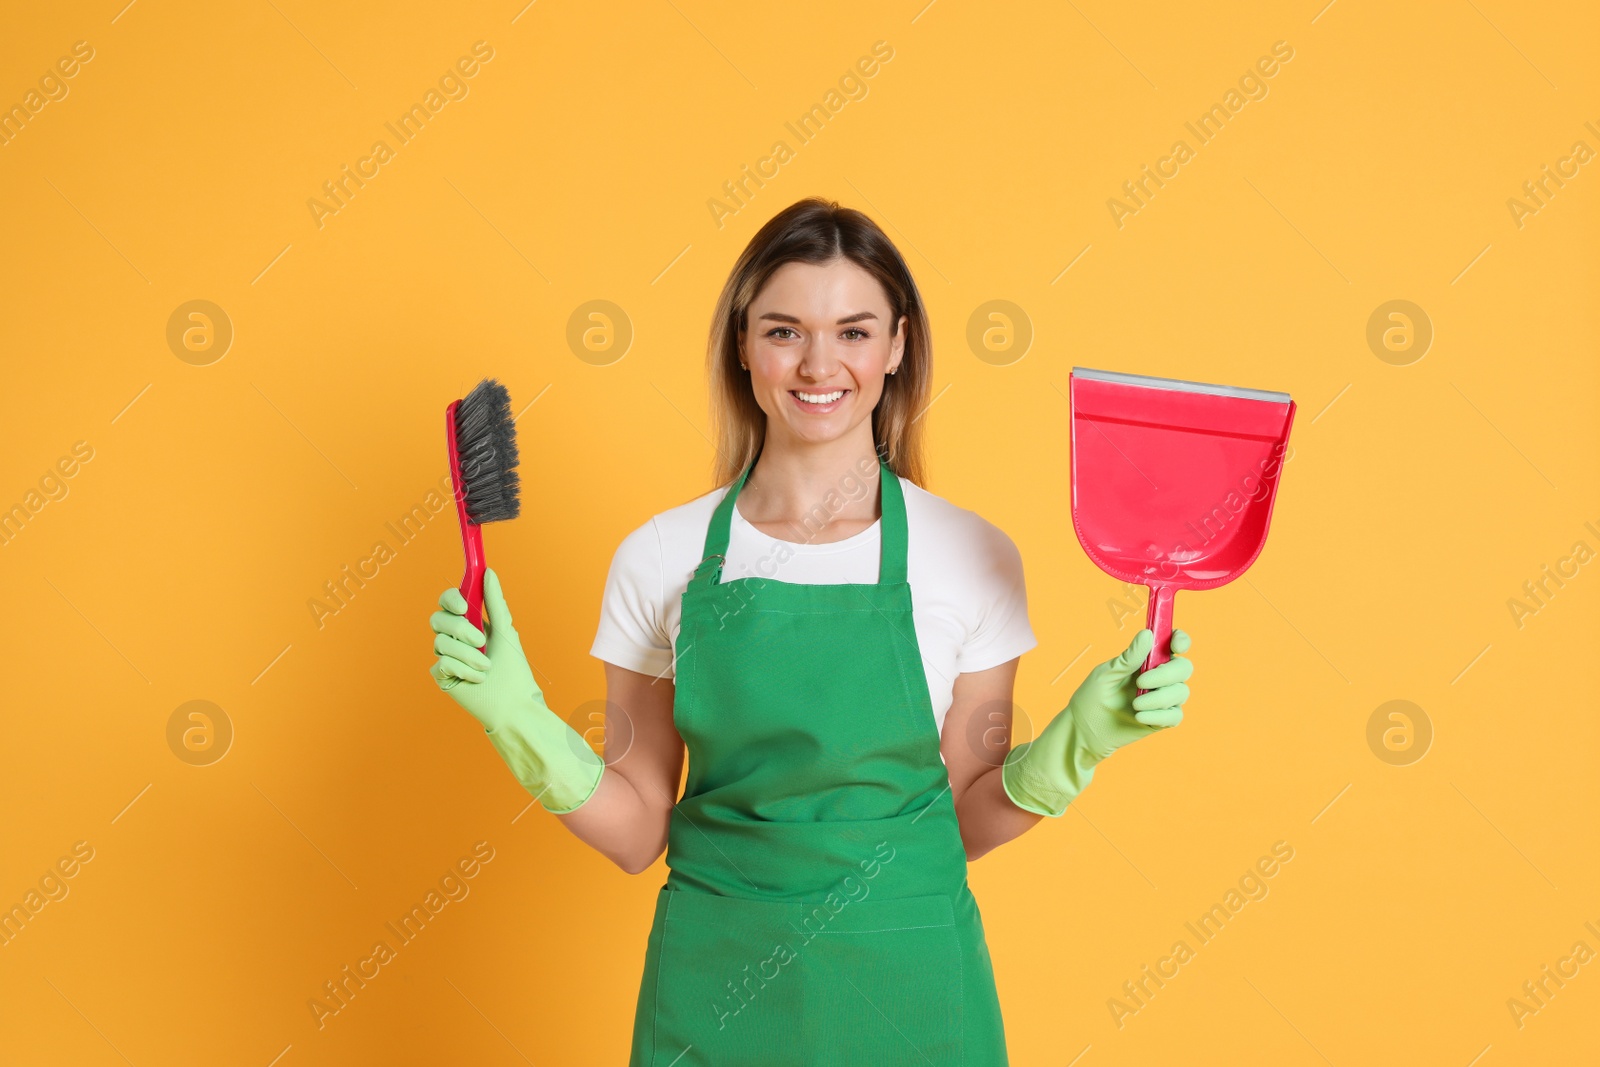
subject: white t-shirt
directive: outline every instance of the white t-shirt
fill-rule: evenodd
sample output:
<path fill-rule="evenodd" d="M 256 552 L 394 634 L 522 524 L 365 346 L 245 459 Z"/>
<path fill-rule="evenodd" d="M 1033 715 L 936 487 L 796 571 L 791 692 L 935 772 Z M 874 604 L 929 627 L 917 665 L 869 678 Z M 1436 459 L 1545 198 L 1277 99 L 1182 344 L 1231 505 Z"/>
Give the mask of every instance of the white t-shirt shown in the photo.
<path fill-rule="evenodd" d="M 936 723 L 942 729 L 957 675 L 996 667 L 1038 645 L 1028 620 L 1021 555 L 1008 535 L 982 518 L 902 479 L 907 525 L 907 578 L 912 590 L 913 618 Z M 592 655 L 622 668 L 654 676 L 673 677 L 673 654 L 680 625 L 682 594 L 701 560 L 710 519 L 729 487 L 722 487 L 655 516 L 621 541 L 610 566 Z M 872 583 L 878 581 L 881 521 L 842 541 L 804 545 L 771 537 L 746 521 L 735 504 L 722 580 L 756 575 L 791 584 Z"/>

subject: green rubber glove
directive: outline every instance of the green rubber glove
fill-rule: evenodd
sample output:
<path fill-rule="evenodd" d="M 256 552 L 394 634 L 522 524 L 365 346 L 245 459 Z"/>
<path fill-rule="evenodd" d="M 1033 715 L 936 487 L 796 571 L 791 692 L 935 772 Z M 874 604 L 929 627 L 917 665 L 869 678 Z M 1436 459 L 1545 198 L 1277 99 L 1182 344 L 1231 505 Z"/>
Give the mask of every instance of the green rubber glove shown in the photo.
<path fill-rule="evenodd" d="M 1182 705 L 1188 696 L 1193 663 L 1177 654 L 1189 650 L 1191 638 L 1181 630 L 1174 630 L 1170 646 L 1174 658 L 1150 670 L 1138 673 L 1154 642 L 1153 632 L 1142 628 L 1122 655 L 1094 667 L 1063 709 L 1033 741 L 1017 746 L 1009 753 L 1002 769 L 1002 785 L 1016 806 L 1047 817 L 1060 817 L 1074 798 L 1090 783 L 1096 765 L 1116 750 L 1151 733 L 1177 725 L 1183 719 Z"/>
<path fill-rule="evenodd" d="M 433 647 L 439 658 L 429 670 L 437 685 L 481 722 L 492 744 L 523 786 L 550 811 L 561 815 L 577 809 L 596 791 L 605 765 L 578 733 L 549 709 L 524 653 L 497 576 L 491 568 L 485 575 L 484 596 L 488 630 L 486 648 L 484 635 L 463 617 L 468 605 L 457 587 L 448 588 L 438 598 L 441 609 L 429 618 L 435 637 Z"/>

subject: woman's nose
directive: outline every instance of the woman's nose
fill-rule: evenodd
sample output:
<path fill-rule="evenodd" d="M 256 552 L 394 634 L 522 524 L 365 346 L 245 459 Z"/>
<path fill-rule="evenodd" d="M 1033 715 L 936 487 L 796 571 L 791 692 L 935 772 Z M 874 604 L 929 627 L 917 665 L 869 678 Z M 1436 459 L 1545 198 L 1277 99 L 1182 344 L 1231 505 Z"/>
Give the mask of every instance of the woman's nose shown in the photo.
<path fill-rule="evenodd" d="M 820 339 L 807 345 L 798 367 L 800 375 L 816 380 L 824 380 L 832 376 L 840 364 L 837 354 L 832 351 L 832 342 L 827 339 Z"/>

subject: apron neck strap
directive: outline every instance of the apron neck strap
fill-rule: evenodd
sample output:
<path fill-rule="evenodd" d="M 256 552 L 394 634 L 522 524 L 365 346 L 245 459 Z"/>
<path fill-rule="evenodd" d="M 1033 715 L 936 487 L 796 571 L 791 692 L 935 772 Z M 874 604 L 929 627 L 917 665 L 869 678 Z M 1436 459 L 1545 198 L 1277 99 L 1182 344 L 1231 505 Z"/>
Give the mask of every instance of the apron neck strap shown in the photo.
<path fill-rule="evenodd" d="M 880 455 L 879 460 L 880 518 L 880 564 L 878 585 L 897 585 L 906 582 L 907 526 L 903 492 L 899 479 Z M 702 560 L 695 572 L 693 581 L 698 584 L 715 584 L 719 582 L 729 542 L 732 517 L 737 497 L 755 465 L 754 458 L 719 502 L 708 527 Z"/>

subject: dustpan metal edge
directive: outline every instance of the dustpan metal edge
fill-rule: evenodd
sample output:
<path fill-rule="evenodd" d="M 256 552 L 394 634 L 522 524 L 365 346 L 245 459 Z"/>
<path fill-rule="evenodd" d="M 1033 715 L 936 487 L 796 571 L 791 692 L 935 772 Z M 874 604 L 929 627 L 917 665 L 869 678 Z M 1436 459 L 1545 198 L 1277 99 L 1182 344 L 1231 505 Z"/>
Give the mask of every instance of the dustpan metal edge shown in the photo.
<path fill-rule="evenodd" d="M 1095 369 L 1075 366 L 1070 374 L 1087 379 L 1141 387 L 1241 398 L 1276 403 L 1291 403 L 1291 395 L 1286 393 L 1175 379 Z"/>

